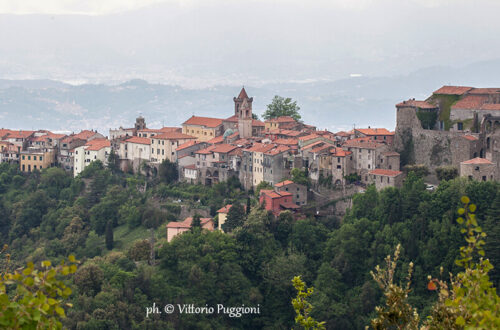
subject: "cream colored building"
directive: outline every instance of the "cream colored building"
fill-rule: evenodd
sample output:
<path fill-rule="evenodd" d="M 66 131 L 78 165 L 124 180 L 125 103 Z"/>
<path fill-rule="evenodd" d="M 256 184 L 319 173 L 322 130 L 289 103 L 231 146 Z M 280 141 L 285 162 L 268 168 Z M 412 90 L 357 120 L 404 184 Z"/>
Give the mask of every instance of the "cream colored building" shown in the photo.
<path fill-rule="evenodd" d="M 179 146 L 189 141 L 197 139 L 193 136 L 177 132 L 168 132 L 151 137 L 151 163 L 160 163 L 167 159 L 171 162 L 177 162 L 176 150 Z"/>
<path fill-rule="evenodd" d="M 204 117 L 193 116 L 182 124 L 182 133 L 188 135 L 194 136 L 201 141 L 207 141 L 224 133 L 223 120 L 221 119 Z"/>
<path fill-rule="evenodd" d="M 103 164 L 107 164 L 109 155 L 111 151 L 111 142 L 107 139 L 95 139 L 87 142 L 85 145 L 75 148 L 73 156 L 74 157 L 73 172 L 75 177 L 85 169 L 89 165 L 94 161 L 98 160 L 102 162 Z"/>

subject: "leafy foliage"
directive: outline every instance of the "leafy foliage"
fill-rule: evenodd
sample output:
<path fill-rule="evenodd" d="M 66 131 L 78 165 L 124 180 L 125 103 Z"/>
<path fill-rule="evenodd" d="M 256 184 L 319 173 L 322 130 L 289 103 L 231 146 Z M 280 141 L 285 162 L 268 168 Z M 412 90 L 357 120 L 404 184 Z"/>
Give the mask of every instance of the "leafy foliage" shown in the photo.
<path fill-rule="evenodd" d="M 267 109 L 262 116 L 266 120 L 283 116 L 289 116 L 296 120 L 296 121 L 300 121 L 301 117 L 299 113 L 300 107 L 298 106 L 296 101 L 294 101 L 290 98 L 286 98 L 276 95 L 273 99 L 271 103 L 267 105 Z"/>
<path fill-rule="evenodd" d="M 36 269 L 33 263 L 29 262 L 26 267 L 16 270 L 12 272 L 4 270 L 0 276 L 0 324 L 2 328 L 21 329 L 62 329 L 61 319 L 66 318 L 65 307 L 72 307 L 72 304 L 65 302 L 72 293 L 72 289 L 62 281 L 59 277 L 67 277 L 71 274 L 75 273 L 77 269 L 77 262 L 74 256 L 70 255 L 68 264 L 63 261 L 58 265 L 53 267 L 50 261 L 45 261 L 41 262 L 41 269 Z"/>
<path fill-rule="evenodd" d="M 295 276 L 292 281 L 294 287 L 297 291 L 297 297 L 292 300 L 292 304 L 296 313 L 295 322 L 302 327 L 307 330 L 311 329 L 316 330 L 326 329 L 324 325 L 326 322 L 319 322 L 309 316 L 311 311 L 313 307 L 306 299 L 313 294 L 314 290 L 312 287 L 306 289 L 305 283 L 302 281 L 300 276 Z"/>

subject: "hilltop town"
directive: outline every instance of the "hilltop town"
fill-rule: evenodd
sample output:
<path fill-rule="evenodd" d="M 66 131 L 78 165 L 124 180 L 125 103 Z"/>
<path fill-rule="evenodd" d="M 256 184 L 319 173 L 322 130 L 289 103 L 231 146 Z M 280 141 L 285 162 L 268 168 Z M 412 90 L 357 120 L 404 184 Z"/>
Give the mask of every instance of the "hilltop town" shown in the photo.
<path fill-rule="evenodd" d="M 476 88 L 460 86 L 442 86 L 425 100 L 410 99 L 396 105 L 396 128 L 394 132 L 384 128 L 356 128 L 349 131 L 334 132 L 324 131 L 288 116 L 284 116 L 261 121 L 253 118 L 252 99 L 243 87 L 234 101 L 234 108 L 226 119 L 195 116 L 186 119 L 181 127 L 148 128 L 144 117 L 138 117 L 133 127 L 110 129 L 107 137 L 96 131 L 84 130 L 76 134 L 57 134 L 44 130 L 32 131 L 0 129 L 0 162 L 18 163 L 21 172 L 31 172 L 57 166 L 76 176 L 97 159 L 106 165 L 111 160 L 125 172 L 142 172 L 145 164 L 155 172 L 163 161 L 177 165 L 179 181 L 195 184 L 212 185 L 236 176 L 247 191 L 263 187 L 260 198 L 268 210 L 278 214 L 283 210 L 298 212 L 307 202 L 309 196 L 314 198 L 303 183 L 291 181 L 293 169 L 308 179 L 310 191 L 324 187 L 338 191 L 337 196 L 347 195 L 346 188 L 355 187 L 349 191 L 362 191 L 366 185 L 375 184 L 377 189 L 402 186 L 408 168 L 423 166 L 427 182 L 437 184 L 440 172 L 482 181 L 499 180 L 500 141 L 500 88 Z"/>

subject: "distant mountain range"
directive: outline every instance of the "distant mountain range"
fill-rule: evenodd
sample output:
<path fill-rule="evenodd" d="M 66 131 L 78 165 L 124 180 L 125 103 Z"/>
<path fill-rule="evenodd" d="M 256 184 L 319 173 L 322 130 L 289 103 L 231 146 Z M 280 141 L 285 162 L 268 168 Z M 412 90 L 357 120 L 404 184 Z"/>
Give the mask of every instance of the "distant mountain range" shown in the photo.
<path fill-rule="evenodd" d="M 233 97 L 237 95 L 242 86 L 219 86 L 202 89 L 189 89 L 178 86 L 155 84 L 142 80 L 132 80 L 117 85 L 95 84 L 73 85 L 51 80 L 0 80 L 0 127 L 23 129 L 47 129 L 57 131 L 76 131 L 82 129 L 96 129 L 107 135 L 109 129 L 121 126 L 131 126 L 139 113 L 145 117 L 148 127 L 154 127 L 179 125 L 193 114 L 225 118 L 233 114 Z M 470 64 L 461 68 L 443 67 L 426 68 L 406 75 L 390 77 L 355 77 L 334 81 L 319 81 L 266 84 L 257 87 L 245 86 L 249 95 L 254 97 L 254 112 L 261 115 L 274 95 L 290 97 L 297 101 L 301 108 L 300 112 L 305 122 L 315 125 L 320 129 L 337 130 L 371 126 L 395 129 L 395 104 L 411 97 L 424 99 L 441 86 L 446 84 L 482 87 L 500 87 L 500 60 Z"/>

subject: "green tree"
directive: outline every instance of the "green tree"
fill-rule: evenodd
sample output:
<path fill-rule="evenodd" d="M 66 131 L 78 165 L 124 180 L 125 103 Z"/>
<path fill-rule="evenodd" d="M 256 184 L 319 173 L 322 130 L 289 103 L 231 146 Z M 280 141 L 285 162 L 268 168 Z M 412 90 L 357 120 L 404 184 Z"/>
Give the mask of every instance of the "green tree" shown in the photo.
<path fill-rule="evenodd" d="M 251 209 L 251 202 L 250 197 L 247 197 L 246 204 L 246 211 L 245 209 L 247 216 L 250 213 Z"/>
<path fill-rule="evenodd" d="M 113 173 L 118 173 L 120 172 L 119 161 L 119 156 L 115 153 L 114 149 L 112 149 L 108 157 L 108 161 L 107 166 L 109 170 Z"/>
<path fill-rule="evenodd" d="M 166 159 L 160 164 L 159 169 L 159 177 L 162 182 L 168 183 L 172 183 L 177 181 L 178 179 L 178 173 L 177 164 L 169 161 L 170 160 Z"/>
<path fill-rule="evenodd" d="M 223 231 L 227 233 L 232 231 L 236 228 L 242 226 L 245 220 L 246 215 L 245 211 L 243 207 L 240 203 L 236 202 L 232 204 L 232 205 L 228 212 L 227 217 L 225 222 L 222 226 Z"/>
<path fill-rule="evenodd" d="M 201 229 L 201 217 L 197 212 L 193 217 L 191 225 L 191 229 L 193 230 L 197 229 Z"/>
<path fill-rule="evenodd" d="M 297 121 L 301 121 L 301 117 L 299 113 L 300 108 L 295 100 L 293 103 L 291 98 L 284 98 L 280 96 L 276 95 L 273 99 L 271 103 L 267 106 L 267 110 L 264 112 L 263 117 L 266 120 L 283 116 L 290 116 Z"/>
<path fill-rule="evenodd" d="M 105 234 L 105 239 L 106 247 L 108 250 L 112 250 L 113 248 L 114 243 L 113 232 L 113 226 L 112 221 L 108 221 L 106 225 Z"/>
<path fill-rule="evenodd" d="M 304 185 L 308 186 L 310 182 L 307 174 L 307 170 L 305 171 L 303 171 L 297 168 L 293 168 L 291 172 L 292 181 L 295 183 Z"/>
<path fill-rule="evenodd" d="M 79 268 L 74 277 L 74 282 L 78 289 L 81 295 L 86 295 L 93 296 L 99 292 L 103 283 L 104 279 L 104 274 L 100 267 L 94 264 L 87 264 Z"/>
<path fill-rule="evenodd" d="M 313 330 L 318 330 L 325 329 L 325 322 L 319 322 L 310 316 L 313 306 L 306 300 L 314 293 L 314 287 L 306 288 L 305 284 L 302 280 L 300 276 L 295 276 L 292 281 L 294 287 L 297 291 L 297 295 L 296 298 L 292 299 L 292 305 L 296 313 L 295 322 L 306 330 L 312 329 Z"/>
<path fill-rule="evenodd" d="M 436 168 L 435 172 L 438 179 L 440 181 L 447 180 L 445 181 L 451 180 L 457 177 L 458 177 L 458 171 L 457 167 L 453 166 L 444 166 Z"/>
<path fill-rule="evenodd" d="M 76 259 L 71 255 L 67 263 L 63 262 L 56 266 L 52 266 L 50 261 L 43 261 L 41 264 L 41 269 L 36 269 L 33 263 L 29 262 L 25 268 L 18 269 L 13 272 L 3 270 L 0 276 L 0 324 L 2 328 L 9 329 L 62 329 L 62 325 L 61 320 L 67 316 L 64 307 L 72 307 L 71 303 L 65 303 L 65 300 L 71 295 L 72 291 L 62 280 L 77 271 Z M 12 287 L 12 291 L 8 289 Z"/>

